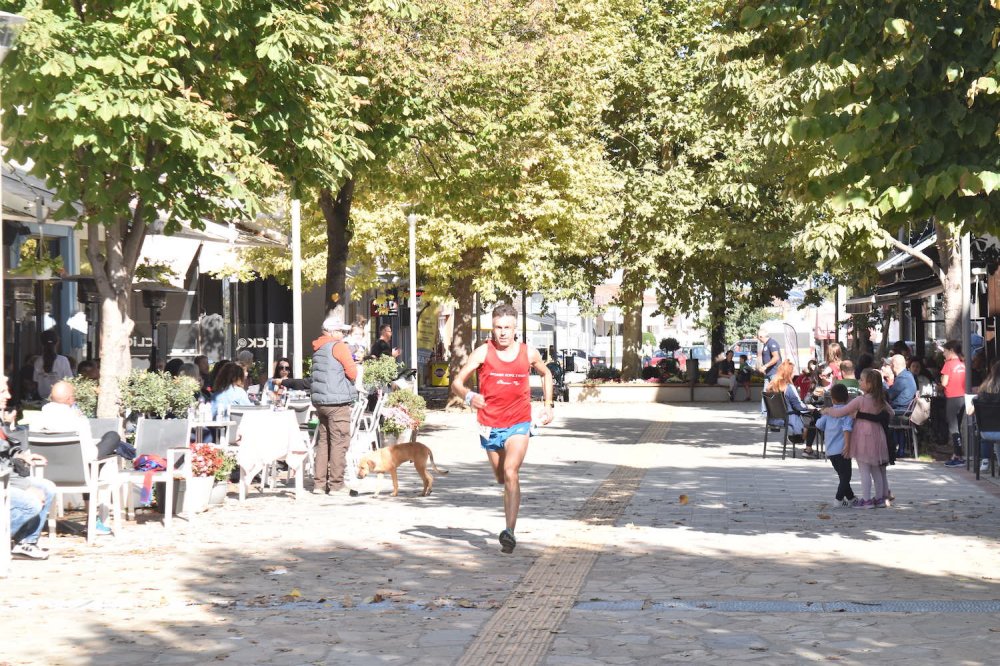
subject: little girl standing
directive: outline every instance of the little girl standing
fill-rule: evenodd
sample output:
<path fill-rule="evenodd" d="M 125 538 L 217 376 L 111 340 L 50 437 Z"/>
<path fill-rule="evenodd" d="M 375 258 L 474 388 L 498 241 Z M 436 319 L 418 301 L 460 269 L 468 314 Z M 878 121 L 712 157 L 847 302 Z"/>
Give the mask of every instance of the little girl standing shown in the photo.
<path fill-rule="evenodd" d="M 855 508 L 866 509 L 889 506 L 886 467 L 890 459 L 887 443 L 886 430 L 893 410 L 886 400 L 881 376 L 878 371 L 868 368 L 861 373 L 860 386 L 863 394 L 841 407 L 826 407 L 821 412 L 834 417 L 853 416 L 855 421 L 851 442 L 851 456 L 857 461 L 862 481 L 862 495 L 854 504 Z M 871 488 L 874 480 L 875 494 L 871 495 Z"/>

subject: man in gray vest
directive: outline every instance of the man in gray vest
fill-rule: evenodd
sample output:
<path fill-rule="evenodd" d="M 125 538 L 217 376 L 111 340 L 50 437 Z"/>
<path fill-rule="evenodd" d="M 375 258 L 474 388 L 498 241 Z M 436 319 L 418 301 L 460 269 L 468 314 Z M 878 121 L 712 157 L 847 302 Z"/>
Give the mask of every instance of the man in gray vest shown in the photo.
<path fill-rule="evenodd" d="M 316 408 L 319 422 L 315 459 L 314 494 L 336 492 L 344 489 L 344 476 L 346 465 L 346 457 L 350 442 L 350 419 L 352 404 L 358 398 L 354 383 L 358 371 L 349 347 L 343 340 L 350 326 L 344 323 L 342 308 L 338 309 L 322 323 L 323 334 L 313 342 L 312 390 L 312 401 Z"/>

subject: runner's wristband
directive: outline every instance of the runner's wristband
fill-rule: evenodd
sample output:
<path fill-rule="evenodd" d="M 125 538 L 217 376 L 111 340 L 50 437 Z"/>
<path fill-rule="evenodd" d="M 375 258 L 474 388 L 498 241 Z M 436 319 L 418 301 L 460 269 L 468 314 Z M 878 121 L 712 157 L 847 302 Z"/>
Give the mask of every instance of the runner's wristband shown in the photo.
<path fill-rule="evenodd" d="M 465 397 L 464 401 L 467 406 L 471 406 L 473 400 L 477 393 L 473 391 L 469 391 Z"/>

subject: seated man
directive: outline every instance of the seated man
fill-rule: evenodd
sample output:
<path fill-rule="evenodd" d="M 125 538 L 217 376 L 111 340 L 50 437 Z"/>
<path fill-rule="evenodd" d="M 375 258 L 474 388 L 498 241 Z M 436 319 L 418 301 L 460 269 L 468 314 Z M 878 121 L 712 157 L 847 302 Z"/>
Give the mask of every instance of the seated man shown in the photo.
<path fill-rule="evenodd" d="M 730 401 L 734 401 L 734 390 L 736 386 L 736 371 L 735 364 L 733 360 L 733 351 L 731 350 L 726 352 L 724 358 L 715 362 L 709 370 L 706 379 L 708 384 L 722 386 L 727 388 Z"/>
<path fill-rule="evenodd" d="M 859 382 L 856 377 L 854 363 L 847 358 L 840 363 L 840 369 L 842 374 L 842 378 L 834 383 L 847 386 L 851 399 L 861 394 Z"/>
<path fill-rule="evenodd" d="M 45 465 L 44 456 L 30 453 L 23 444 L 24 433 L 13 430 L 15 414 L 4 412 L 10 395 L 7 389 L 7 378 L 0 376 L 0 414 L 3 422 L 0 431 L 0 469 L 10 469 L 11 533 L 13 546 L 11 551 L 14 556 L 26 558 L 43 560 L 48 558 L 48 552 L 37 545 L 42 526 L 46 524 L 55 492 L 55 486 L 51 481 L 30 476 L 31 465 Z"/>
<path fill-rule="evenodd" d="M 42 407 L 41 414 L 31 427 L 42 432 L 59 433 L 78 433 L 85 461 L 89 461 L 114 455 L 121 440 L 116 433 L 107 433 L 99 442 L 93 438 L 89 421 L 80 410 L 76 403 L 74 385 L 65 381 L 59 381 L 52 386 L 49 402 Z M 99 515 L 95 529 L 98 535 L 108 535 L 112 531 L 103 523 L 107 508 L 103 503 L 98 507 Z M 105 480 L 117 472 L 112 466 L 106 465 L 101 472 L 101 479 Z"/>

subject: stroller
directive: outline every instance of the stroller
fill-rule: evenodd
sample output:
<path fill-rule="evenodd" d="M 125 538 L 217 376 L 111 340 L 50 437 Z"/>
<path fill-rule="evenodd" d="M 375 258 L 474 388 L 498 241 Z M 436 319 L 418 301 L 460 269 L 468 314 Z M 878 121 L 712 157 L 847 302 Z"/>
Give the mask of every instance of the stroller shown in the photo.
<path fill-rule="evenodd" d="M 565 382 L 565 373 L 563 367 L 557 362 L 553 360 L 546 364 L 553 378 L 553 383 L 554 401 L 568 402 L 569 396 L 568 387 Z"/>

